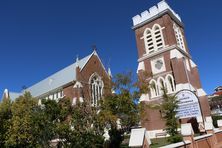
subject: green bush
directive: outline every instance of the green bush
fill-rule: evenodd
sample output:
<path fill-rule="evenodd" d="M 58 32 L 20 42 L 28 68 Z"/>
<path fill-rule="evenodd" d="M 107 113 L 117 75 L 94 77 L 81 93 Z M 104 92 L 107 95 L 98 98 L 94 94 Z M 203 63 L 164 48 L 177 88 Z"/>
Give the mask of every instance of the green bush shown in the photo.
<path fill-rule="evenodd" d="M 180 134 L 176 134 L 176 135 L 168 137 L 168 139 L 167 140 L 171 143 L 175 143 L 183 141 L 182 140 L 182 136 Z"/>
<path fill-rule="evenodd" d="M 218 120 L 222 119 L 222 116 L 212 116 L 213 123 L 214 127 L 218 128 L 217 121 Z"/>

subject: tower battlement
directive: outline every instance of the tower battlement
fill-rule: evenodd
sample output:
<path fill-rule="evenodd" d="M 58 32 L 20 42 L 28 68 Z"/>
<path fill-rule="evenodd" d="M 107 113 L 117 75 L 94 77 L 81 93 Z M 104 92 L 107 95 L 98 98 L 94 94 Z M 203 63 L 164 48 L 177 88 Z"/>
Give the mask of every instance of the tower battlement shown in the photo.
<path fill-rule="evenodd" d="M 160 15 L 161 14 L 165 14 L 163 13 L 169 12 L 170 16 L 171 14 L 173 18 L 174 16 L 181 24 L 181 19 L 179 15 L 173 10 L 171 8 L 165 1 L 166 0 L 163 0 L 157 4 L 157 7 L 156 5 L 143 12 L 139 15 L 137 15 L 132 18 L 133 22 L 133 28 L 137 26 L 140 26 L 140 24 L 146 23 L 154 19 Z"/>

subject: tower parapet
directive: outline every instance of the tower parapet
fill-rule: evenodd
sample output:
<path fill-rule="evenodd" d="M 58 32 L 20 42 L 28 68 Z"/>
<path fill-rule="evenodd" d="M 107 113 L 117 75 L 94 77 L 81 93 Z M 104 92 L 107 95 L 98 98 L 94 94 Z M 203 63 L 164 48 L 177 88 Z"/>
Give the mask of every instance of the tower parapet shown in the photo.
<path fill-rule="evenodd" d="M 171 8 L 164 0 L 160 2 L 156 5 L 150 8 L 148 9 L 150 10 L 146 10 L 139 15 L 137 15 L 132 18 L 133 22 L 133 29 L 138 27 L 155 19 L 165 13 L 169 13 L 170 16 L 173 17 L 178 24 L 182 25 L 182 22 L 180 16 L 173 10 Z"/>

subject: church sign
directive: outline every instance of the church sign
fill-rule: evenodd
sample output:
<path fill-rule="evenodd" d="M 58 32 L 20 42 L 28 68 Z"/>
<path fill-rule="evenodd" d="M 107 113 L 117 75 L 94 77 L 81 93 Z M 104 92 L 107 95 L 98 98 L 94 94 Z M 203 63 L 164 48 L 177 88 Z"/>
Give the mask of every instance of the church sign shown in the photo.
<path fill-rule="evenodd" d="M 192 91 L 188 90 L 183 90 L 181 91 L 176 94 L 176 98 L 178 99 L 179 103 L 178 102 L 178 107 L 177 111 L 178 111 L 176 116 L 180 118 L 180 119 L 184 118 L 188 118 L 202 116 L 201 113 L 201 111 L 199 101 L 197 97 Z"/>

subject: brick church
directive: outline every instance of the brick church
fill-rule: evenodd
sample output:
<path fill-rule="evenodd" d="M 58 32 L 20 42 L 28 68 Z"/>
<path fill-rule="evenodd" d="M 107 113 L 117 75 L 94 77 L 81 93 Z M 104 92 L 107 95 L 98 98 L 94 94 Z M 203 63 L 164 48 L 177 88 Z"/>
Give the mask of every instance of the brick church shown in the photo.
<path fill-rule="evenodd" d="M 145 78 L 148 84 L 152 85 L 150 92 L 141 96 L 140 101 L 147 103 L 161 103 L 162 95 L 163 94 L 162 89 L 163 87 L 167 89 L 167 93 L 171 95 L 175 94 L 180 91 L 185 89 L 194 92 L 198 97 L 203 118 L 210 115 L 210 111 L 208 101 L 206 94 L 201 85 L 197 66 L 191 57 L 187 44 L 184 31 L 184 26 L 179 15 L 174 12 L 165 1 L 161 1 L 161 2 L 140 14 L 133 17 L 133 26 L 132 28 L 135 32 L 138 51 L 138 67 L 137 72 L 139 77 L 143 77 L 144 72 L 151 74 Z M 29 91 L 32 95 L 41 101 L 42 98 L 56 100 L 66 97 L 70 98 L 73 104 L 75 104 L 77 100 L 90 102 L 92 106 L 97 106 L 99 101 L 105 93 L 112 91 L 110 85 L 111 79 L 111 70 L 106 70 L 95 50 L 91 54 L 81 59 L 76 59 L 75 63 L 74 63 L 39 82 L 25 89 L 25 91 Z M 153 110 L 147 109 L 147 115 L 149 120 L 142 120 L 142 126 L 146 128 L 149 132 L 155 133 L 162 132 L 165 127 L 165 123 L 162 117 L 160 110 Z M 13 100 L 23 94 L 24 91 L 17 93 L 11 92 L 6 89 L 4 94 L 5 99 L 10 97 Z"/>
<path fill-rule="evenodd" d="M 81 102 L 86 101 L 90 102 L 92 106 L 97 106 L 99 101 L 103 95 L 111 91 L 110 82 L 111 84 L 111 73 L 110 69 L 106 70 L 97 53 L 95 49 L 91 54 L 81 59 L 76 58 L 76 61 L 72 64 L 59 71 L 39 82 L 27 88 L 23 91 L 18 93 L 5 90 L 3 96 L 5 98 L 9 98 L 12 100 L 14 100 L 24 93 L 26 91 L 30 92 L 32 96 L 39 99 L 39 103 L 41 103 L 41 99 L 49 99 L 57 101 L 65 97 L 71 99 L 72 104 L 75 106 L 77 99 Z"/>
<path fill-rule="evenodd" d="M 179 15 L 175 13 L 165 1 L 160 1 L 157 5 L 150 8 L 150 9 L 143 12 L 139 15 L 133 16 L 133 26 L 132 28 L 135 32 L 136 40 L 138 51 L 138 67 L 137 72 L 139 77 L 143 76 L 144 71 L 149 74 L 145 79 L 152 86 L 150 92 L 141 96 L 140 101 L 147 103 L 160 103 L 163 94 L 162 87 L 166 88 L 168 94 L 174 94 L 181 90 L 187 89 L 193 92 L 197 95 L 199 100 L 203 118 L 210 115 L 210 111 L 208 101 L 206 94 L 201 85 L 197 66 L 193 60 L 190 54 L 185 35 L 184 30 L 184 26 Z M 153 110 L 147 109 L 148 120 L 142 120 L 142 126 L 144 127 L 154 135 L 159 132 L 162 132 L 165 127 L 165 123 L 161 115 L 161 110 Z"/>

